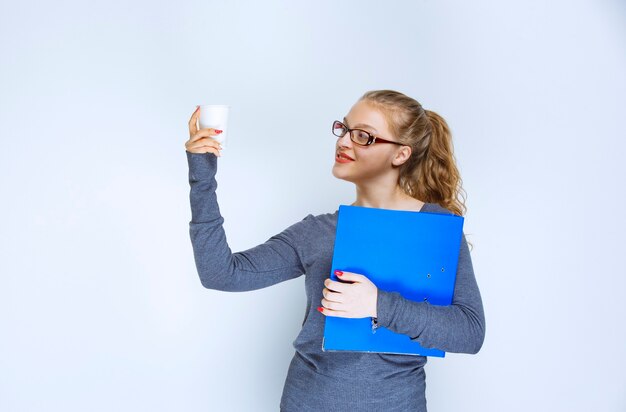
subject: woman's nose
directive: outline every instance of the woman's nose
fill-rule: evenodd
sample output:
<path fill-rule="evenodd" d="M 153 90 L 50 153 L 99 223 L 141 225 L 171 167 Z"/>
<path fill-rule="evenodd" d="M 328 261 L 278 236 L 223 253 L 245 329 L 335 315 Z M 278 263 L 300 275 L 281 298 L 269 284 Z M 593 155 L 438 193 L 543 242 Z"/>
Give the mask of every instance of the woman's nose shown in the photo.
<path fill-rule="evenodd" d="M 345 133 L 343 137 L 339 137 L 337 142 L 338 144 L 339 145 L 343 147 L 350 147 L 352 143 L 351 139 L 350 138 L 350 133 L 348 132 L 346 133 Z"/>

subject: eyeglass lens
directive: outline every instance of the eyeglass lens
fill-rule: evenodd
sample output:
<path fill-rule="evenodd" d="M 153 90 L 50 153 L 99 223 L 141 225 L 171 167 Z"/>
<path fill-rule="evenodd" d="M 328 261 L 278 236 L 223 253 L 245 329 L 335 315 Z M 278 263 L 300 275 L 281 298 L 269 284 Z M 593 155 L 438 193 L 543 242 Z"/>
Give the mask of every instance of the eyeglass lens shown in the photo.
<path fill-rule="evenodd" d="M 362 145 L 366 145 L 370 138 L 370 136 L 366 131 L 358 130 L 351 130 L 351 140 L 358 144 Z M 335 136 L 342 137 L 348 131 L 345 125 L 338 121 L 335 121 L 333 125 L 333 133 Z"/>

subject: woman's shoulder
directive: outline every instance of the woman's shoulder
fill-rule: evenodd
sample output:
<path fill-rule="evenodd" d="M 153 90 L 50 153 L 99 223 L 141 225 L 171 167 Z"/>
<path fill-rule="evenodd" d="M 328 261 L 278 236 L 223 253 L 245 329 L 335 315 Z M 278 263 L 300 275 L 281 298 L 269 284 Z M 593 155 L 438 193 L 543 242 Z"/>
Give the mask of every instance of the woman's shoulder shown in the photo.
<path fill-rule="evenodd" d="M 333 212 L 329 212 L 316 214 L 309 214 L 304 218 L 306 219 L 310 219 L 315 222 L 319 224 L 331 224 L 336 223 L 338 215 L 338 209 Z"/>
<path fill-rule="evenodd" d="M 304 216 L 298 223 L 304 224 L 308 226 L 314 226 L 322 224 L 322 225 L 327 224 L 333 224 L 337 219 L 338 209 L 334 212 L 319 213 L 309 213 Z"/>
<path fill-rule="evenodd" d="M 336 225 L 337 217 L 336 213 L 322 213 L 320 214 L 308 213 L 301 219 L 293 224 L 284 231 L 285 234 L 288 234 L 293 241 L 302 244 L 309 244 L 318 242 L 320 238 L 330 237 L 334 234 Z"/>
<path fill-rule="evenodd" d="M 309 213 L 299 222 L 304 230 L 311 232 L 317 233 L 319 235 L 324 232 L 329 231 L 334 233 L 335 228 L 337 223 L 338 214 L 338 210 L 333 212 L 319 213 Z"/>
<path fill-rule="evenodd" d="M 438 204 L 439 203 L 425 203 L 421 210 L 421 212 L 437 213 L 442 214 L 454 214 L 454 213 Z"/>

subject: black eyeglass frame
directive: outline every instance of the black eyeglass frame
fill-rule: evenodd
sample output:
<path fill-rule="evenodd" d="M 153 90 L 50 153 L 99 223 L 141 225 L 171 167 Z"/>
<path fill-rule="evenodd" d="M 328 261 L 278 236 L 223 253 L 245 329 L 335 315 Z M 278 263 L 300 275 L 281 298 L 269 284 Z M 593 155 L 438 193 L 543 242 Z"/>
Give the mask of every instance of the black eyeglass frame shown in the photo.
<path fill-rule="evenodd" d="M 338 137 L 343 137 L 346 133 L 350 133 L 350 139 L 356 144 L 362 146 L 368 146 L 374 143 L 391 143 L 399 145 L 405 145 L 402 143 L 396 142 L 384 139 L 380 137 L 376 136 L 365 130 L 356 128 L 352 129 L 349 128 L 343 123 L 341 121 L 335 120 L 332 126 L 332 134 Z M 352 131 L 362 131 L 368 135 L 368 141 L 364 144 L 357 142 L 353 137 Z M 334 126 L 339 123 L 344 131 L 341 135 L 336 134 L 334 130 L 338 129 Z"/>

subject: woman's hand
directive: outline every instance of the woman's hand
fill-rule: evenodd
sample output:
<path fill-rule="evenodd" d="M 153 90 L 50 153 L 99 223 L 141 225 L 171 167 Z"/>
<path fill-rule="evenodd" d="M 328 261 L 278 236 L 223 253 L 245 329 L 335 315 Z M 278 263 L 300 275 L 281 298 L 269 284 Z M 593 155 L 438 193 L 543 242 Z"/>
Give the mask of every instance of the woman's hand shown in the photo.
<path fill-rule="evenodd" d="M 322 292 L 324 297 L 321 301 L 322 305 L 318 310 L 326 316 L 331 316 L 351 318 L 377 317 L 377 295 L 378 289 L 368 278 L 363 275 L 351 272 L 341 271 L 335 271 L 335 273 L 341 280 L 354 282 L 348 283 L 337 282 L 327 278 L 324 282 L 325 287 Z"/>
<path fill-rule="evenodd" d="M 189 127 L 190 139 L 185 143 L 185 147 L 188 152 L 195 153 L 212 153 L 218 156 L 222 154 L 218 151 L 222 149 L 221 143 L 209 136 L 219 135 L 222 131 L 211 128 L 207 128 L 198 130 L 197 123 L 200 113 L 200 107 L 198 107 L 189 120 Z"/>

